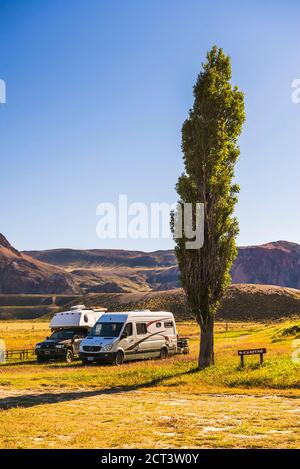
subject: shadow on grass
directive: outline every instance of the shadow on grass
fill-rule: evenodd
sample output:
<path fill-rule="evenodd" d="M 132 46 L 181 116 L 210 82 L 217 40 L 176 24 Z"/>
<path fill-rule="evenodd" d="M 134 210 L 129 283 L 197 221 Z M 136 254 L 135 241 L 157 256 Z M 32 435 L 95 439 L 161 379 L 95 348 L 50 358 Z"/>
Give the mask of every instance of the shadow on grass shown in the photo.
<path fill-rule="evenodd" d="M 52 368 L 56 367 L 60 367 L 60 368 L 68 366 L 70 368 L 77 368 L 82 365 L 80 361 L 79 360 L 75 360 L 71 364 L 67 363 L 62 360 L 51 360 L 40 363 L 35 359 L 32 360 L 30 359 L 26 360 L 20 361 L 19 360 L 9 361 L 4 362 L 6 363 L 1 363 L 0 366 L 3 368 L 18 366 L 34 365 L 38 367 L 45 366 L 51 366 Z"/>
<path fill-rule="evenodd" d="M 21 361 L 15 360 L 17 361 L 8 361 L 4 363 L 1 363 L 0 367 L 4 369 L 8 367 L 18 366 L 23 365 L 32 365 L 37 364 L 36 360 L 27 360 Z"/>
<path fill-rule="evenodd" d="M 157 386 L 169 379 L 193 374 L 199 371 L 197 367 L 186 372 L 181 372 L 168 376 L 158 378 L 134 385 L 128 385 L 118 386 L 106 389 L 86 391 L 73 391 L 57 393 L 56 392 L 52 393 L 28 394 L 4 398 L 0 398 L 0 410 L 7 410 L 15 408 L 27 408 L 37 406 L 43 404 L 54 404 L 62 402 L 74 401 L 90 397 L 118 394 Z"/>

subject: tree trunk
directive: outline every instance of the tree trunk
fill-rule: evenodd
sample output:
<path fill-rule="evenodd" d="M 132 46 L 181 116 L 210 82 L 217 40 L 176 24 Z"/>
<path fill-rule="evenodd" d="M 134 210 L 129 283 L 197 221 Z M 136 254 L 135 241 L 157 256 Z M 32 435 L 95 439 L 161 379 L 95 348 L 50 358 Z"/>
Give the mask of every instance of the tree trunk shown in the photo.
<path fill-rule="evenodd" d="M 199 369 L 205 368 L 214 364 L 214 317 L 210 314 L 206 328 L 201 328 L 200 337 L 200 350 L 198 363 Z"/>

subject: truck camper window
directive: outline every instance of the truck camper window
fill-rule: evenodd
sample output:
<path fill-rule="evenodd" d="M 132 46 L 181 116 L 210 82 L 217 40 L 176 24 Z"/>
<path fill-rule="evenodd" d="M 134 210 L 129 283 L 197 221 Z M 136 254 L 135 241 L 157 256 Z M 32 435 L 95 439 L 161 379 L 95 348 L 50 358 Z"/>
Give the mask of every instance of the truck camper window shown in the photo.
<path fill-rule="evenodd" d="M 147 334 L 147 328 L 145 323 L 137 323 L 136 326 L 137 334 L 139 335 L 143 335 Z"/>
<path fill-rule="evenodd" d="M 112 338 L 113 337 L 118 337 L 122 328 L 124 323 L 120 322 L 116 323 L 108 322 L 106 322 L 101 323 L 96 323 L 94 327 L 92 329 L 89 334 L 89 336 L 102 337 Z"/>

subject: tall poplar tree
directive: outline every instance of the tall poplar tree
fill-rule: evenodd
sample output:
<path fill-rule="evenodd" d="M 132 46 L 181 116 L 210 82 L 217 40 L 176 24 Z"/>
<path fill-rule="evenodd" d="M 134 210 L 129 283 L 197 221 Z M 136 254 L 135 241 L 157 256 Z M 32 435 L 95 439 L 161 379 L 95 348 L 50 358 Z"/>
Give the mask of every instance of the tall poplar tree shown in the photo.
<path fill-rule="evenodd" d="M 200 326 L 200 342 L 199 365 L 201 369 L 214 364 L 214 320 L 222 295 L 230 283 L 230 268 L 237 254 L 236 239 L 238 232 L 238 222 L 233 214 L 239 187 L 234 181 L 234 168 L 240 153 L 237 143 L 245 118 L 243 93 L 236 87 L 231 85 L 231 65 L 230 58 L 224 54 L 223 50 L 214 46 L 210 51 L 194 86 L 194 103 L 182 128 L 182 147 L 185 171 L 179 178 L 176 188 L 179 196 L 179 204 L 183 207 L 185 203 L 204 203 L 204 245 L 199 249 L 187 249 L 186 237 L 176 239 L 176 252 L 182 285 L 185 292 L 188 307 Z M 174 233 L 174 214 L 172 215 L 172 227 Z"/>

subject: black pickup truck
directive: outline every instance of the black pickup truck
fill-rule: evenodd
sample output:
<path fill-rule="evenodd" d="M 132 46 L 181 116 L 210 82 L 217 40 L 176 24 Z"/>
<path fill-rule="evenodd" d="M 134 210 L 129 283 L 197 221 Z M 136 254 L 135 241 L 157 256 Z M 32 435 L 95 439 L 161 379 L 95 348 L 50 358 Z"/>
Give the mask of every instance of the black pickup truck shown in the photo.
<path fill-rule="evenodd" d="M 63 328 L 64 329 L 58 329 L 53 332 L 51 336 L 44 341 L 36 344 L 35 351 L 37 358 L 38 364 L 49 360 L 62 360 L 71 363 L 79 351 L 79 345 L 82 339 L 87 336 L 88 328 L 71 328 L 67 329 Z"/>

